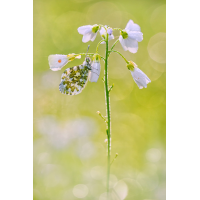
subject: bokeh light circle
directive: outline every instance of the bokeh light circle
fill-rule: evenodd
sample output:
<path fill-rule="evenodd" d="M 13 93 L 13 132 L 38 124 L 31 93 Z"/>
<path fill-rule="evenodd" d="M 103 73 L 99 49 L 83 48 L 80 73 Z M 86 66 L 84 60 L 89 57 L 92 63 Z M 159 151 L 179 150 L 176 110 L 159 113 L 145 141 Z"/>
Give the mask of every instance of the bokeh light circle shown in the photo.
<path fill-rule="evenodd" d="M 79 184 L 75 186 L 74 185 L 73 192 L 74 196 L 78 198 L 85 198 L 88 194 L 89 191 L 87 186 L 83 184 Z"/>
<path fill-rule="evenodd" d="M 155 61 L 159 63 L 166 63 L 166 33 L 161 32 L 159 33 L 158 33 L 151 37 L 149 41 L 147 49 L 150 57 Z"/>

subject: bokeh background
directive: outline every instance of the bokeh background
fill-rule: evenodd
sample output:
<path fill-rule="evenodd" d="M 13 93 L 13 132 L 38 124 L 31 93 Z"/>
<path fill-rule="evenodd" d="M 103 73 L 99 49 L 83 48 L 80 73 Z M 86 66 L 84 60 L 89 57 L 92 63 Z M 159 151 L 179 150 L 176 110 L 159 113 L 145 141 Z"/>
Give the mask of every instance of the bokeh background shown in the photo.
<path fill-rule="evenodd" d="M 101 74 L 97 83 L 88 82 L 86 87 L 78 96 L 70 96 L 61 94 L 58 89 L 62 72 L 68 67 L 82 64 L 84 57 L 69 63 L 60 71 L 54 72 L 49 69 L 48 62 L 48 54 L 64 54 L 85 52 L 89 43 L 90 47 L 89 52 L 95 52 L 96 46 L 102 37 L 98 34 L 94 42 L 82 43 L 82 36 L 77 32 L 77 28 L 83 25 L 105 24 L 115 28 L 124 28 L 130 19 L 140 25 L 144 38 L 139 44 L 139 48 L 136 54 L 124 51 L 119 42 L 114 49 L 121 52 L 127 59 L 135 62 L 138 66 L 153 81 L 144 89 L 140 90 L 135 83 L 122 58 L 117 54 L 111 54 L 109 61 L 109 81 L 110 85 L 114 83 L 114 87 L 111 93 L 112 145 L 112 160 L 117 152 L 119 156 L 112 164 L 110 184 L 113 200 L 125 199 L 130 200 L 165 200 L 166 182 L 166 153 L 165 139 L 166 133 L 166 15 L 166 0 L 126 0 L 122 1 L 118 0 L 99 1 L 95 0 L 33 0 L 34 22 L 34 38 L 33 43 L 34 49 L 34 66 L 33 70 L 34 78 L 34 158 L 34 200 L 72 200 L 76 199 L 99 200 L 105 200 L 106 184 L 107 149 L 104 140 L 106 139 L 105 124 L 96 112 L 100 111 L 104 116 L 106 112 L 105 107 L 104 86 L 101 80 L 104 73 L 104 64 L 101 60 Z M 104 56 L 105 52 L 105 45 L 101 45 L 98 52 Z M 119 36 L 119 31 L 114 31 L 114 36 Z M 109 41 L 111 45 L 115 41 Z"/>

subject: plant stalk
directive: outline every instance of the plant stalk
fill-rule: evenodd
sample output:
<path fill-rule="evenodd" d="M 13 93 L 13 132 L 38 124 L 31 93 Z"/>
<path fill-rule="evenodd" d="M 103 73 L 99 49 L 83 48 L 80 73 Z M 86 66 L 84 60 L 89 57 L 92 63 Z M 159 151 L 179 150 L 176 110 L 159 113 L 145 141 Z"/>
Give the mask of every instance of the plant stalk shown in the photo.
<path fill-rule="evenodd" d="M 111 124 L 110 101 L 109 91 L 108 80 L 108 53 L 109 55 L 108 46 L 108 34 L 106 34 L 106 38 L 105 40 L 106 44 L 105 61 L 105 70 L 104 74 L 105 86 L 105 101 L 106 105 L 107 121 L 107 137 L 108 141 L 107 146 L 108 155 L 107 160 L 107 197 L 109 200 L 109 187 L 110 169 L 110 164 L 111 146 Z"/>

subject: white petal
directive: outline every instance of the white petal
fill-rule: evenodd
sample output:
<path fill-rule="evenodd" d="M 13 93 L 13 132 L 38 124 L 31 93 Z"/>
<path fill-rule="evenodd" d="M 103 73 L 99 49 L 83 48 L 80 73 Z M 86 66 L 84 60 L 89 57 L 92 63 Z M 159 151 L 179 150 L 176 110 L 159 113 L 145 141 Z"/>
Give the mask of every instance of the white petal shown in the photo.
<path fill-rule="evenodd" d="M 145 87 L 146 89 L 147 85 L 145 86 L 143 86 L 141 83 L 134 79 L 135 83 L 138 85 L 139 89 L 143 89 L 141 88 Z"/>
<path fill-rule="evenodd" d="M 136 53 L 138 49 L 138 42 L 137 41 L 130 38 L 126 38 L 128 39 L 124 39 L 124 45 L 126 46 L 127 50 L 128 50 L 132 53 Z"/>
<path fill-rule="evenodd" d="M 147 85 L 145 81 L 145 78 L 143 77 L 144 78 L 136 76 L 131 70 L 131 72 L 132 76 L 134 80 L 140 89 L 142 89 L 144 86 L 146 89 Z"/>
<path fill-rule="evenodd" d="M 83 35 L 82 42 L 86 43 L 87 42 L 90 40 L 91 40 L 91 38 L 92 34 L 90 33 Z"/>
<path fill-rule="evenodd" d="M 146 80 L 147 83 L 151 82 L 151 81 L 143 71 L 138 68 L 134 68 L 136 69 L 134 71 L 138 74 L 140 75 L 138 76 L 144 76 Z"/>
<path fill-rule="evenodd" d="M 144 33 L 135 31 L 132 31 L 128 32 L 128 37 L 131 37 L 129 38 L 139 41 L 137 42 L 141 42 L 143 39 L 143 34 Z"/>
<path fill-rule="evenodd" d="M 100 35 L 102 35 L 106 34 L 106 31 L 104 27 L 101 27 L 100 31 Z"/>
<path fill-rule="evenodd" d="M 78 30 L 79 34 L 80 34 L 84 35 L 90 33 L 88 32 L 92 32 L 92 26 L 90 25 L 85 25 L 87 26 L 82 26 L 78 28 Z"/>
<path fill-rule="evenodd" d="M 89 81 L 92 82 L 97 82 L 98 79 L 100 74 L 100 63 L 98 62 L 93 62 L 91 66 L 92 70 L 90 72 L 89 77 Z"/>
<path fill-rule="evenodd" d="M 97 35 L 97 33 L 91 33 L 91 39 L 89 40 L 94 41 Z"/>
<path fill-rule="evenodd" d="M 125 30 L 130 31 L 141 31 L 140 28 L 140 26 L 136 24 L 131 20 L 130 19 L 126 26 Z"/>
<path fill-rule="evenodd" d="M 120 34 L 119 39 L 119 40 L 124 50 L 127 51 L 128 49 L 125 44 L 124 40 Z"/>
<path fill-rule="evenodd" d="M 140 89 L 142 89 L 144 87 L 146 88 L 148 83 L 151 82 L 151 81 L 144 72 L 143 72 L 138 68 L 134 68 L 134 71 L 130 71 L 134 80 Z"/>
<path fill-rule="evenodd" d="M 52 71 L 57 71 L 61 69 L 61 68 L 67 64 L 68 60 L 67 55 L 64 55 L 57 54 L 53 55 L 49 55 L 48 59 L 50 68 Z"/>
<path fill-rule="evenodd" d="M 110 40 L 114 39 L 114 35 L 113 34 L 108 36 L 108 40 Z"/>

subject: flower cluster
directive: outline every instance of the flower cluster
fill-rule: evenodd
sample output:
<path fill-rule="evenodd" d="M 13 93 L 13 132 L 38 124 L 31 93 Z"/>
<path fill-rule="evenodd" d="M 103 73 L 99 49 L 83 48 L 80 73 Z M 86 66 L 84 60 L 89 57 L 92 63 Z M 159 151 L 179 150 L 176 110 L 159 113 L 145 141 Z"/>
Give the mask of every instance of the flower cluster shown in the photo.
<path fill-rule="evenodd" d="M 138 42 L 141 42 L 143 39 L 143 33 L 142 33 L 139 25 L 134 23 L 132 20 L 129 20 L 124 30 L 117 28 L 112 29 L 110 26 L 104 25 L 106 26 L 96 24 L 94 25 L 87 25 L 79 27 L 78 30 L 79 34 L 83 35 L 82 40 L 85 43 L 90 41 L 94 41 L 96 37 L 98 32 L 100 33 L 102 39 L 99 44 L 105 44 L 107 39 L 107 41 L 114 40 L 113 30 L 120 30 L 120 35 L 112 47 L 110 52 L 115 52 L 120 53 L 116 51 L 112 51 L 115 44 L 119 41 L 125 51 L 129 51 L 132 53 L 136 53 L 138 50 Z M 62 55 L 59 54 L 51 55 L 48 57 L 50 68 L 51 70 L 56 71 L 60 70 L 64 66 L 69 62 L 74 60 L 75 58 L 80 59 L 82 55 L 72 53 L 74 54 Z M 139 89 L 146 88 L 147 84 L 151 82 L 147 75 L 142 72 L 133 61 L 128 61 L 122 56 L 127 63 L 127 68 L 129 69 L 132 76 L 137 85 L 138 85 Z M 90 82 L 97 82 L 100 74 L 100 60 L 101 56 L 98 53 L 98 47 L 97 50 L 93 57 L 91 65 L 91 69 L 89 69 L 89 73 L 88 77 Z"/>
<path fill-rule="evenodd" d="M 125 29 L 121 30 L 120 33 L 119 40 L 122 46 L 125 51 L 129 51 L 132 53 L 136 53 L 138 50 L 138 42 L 141 42 L 143 39 L 143 33 L 142 33 L 139 25 L 134 23 L 131 19 L 126 25 Z M 103 40 L 107 39 L 106 38 L 106 34 L 108 34 L 108 40 L 110 40 L 114 39 L 113 30 L 112 28 L 107 26 L 101 27 L 96 24 L 95 25 L 91 26 L 93 25 L 82 26 L 78 28 L 78 32 L 83 35 L 82 42 L 94 41 L 97 35 L 98 30 Z M 142 72 L 133 61 L 129 61 L 129 64 L 127 66 L 130 71 L 133 78 L 137 85 L 138 85 L 139 89 L 142 89 L 144 87 L 146 88 L 148 83 L 151 82 L 147 75 Z M 105 44 L 105 41 L 102 41 L 101 44 Z M 92 76 L 95 76 L 94 72 Z M 100 70 L 100 66 L 98 69 Z"/>
<path fill-rule="evenodd" d="M 143 34 L 140 29 L 140 26 L 136 24 L 131 20 L 129 20 L 124 30 L 121 30 L 120 33 L 119 40 L 124 50 L 126 51 L 128 50 L 133 53 L 136 53 L 138 49 L 138 42 L 141 42 L 143 39 Z M 82 41 L 85 43 L 91 40 L 92 41 L 94 41 L 97 35 L 97 33 L 100 29 L 100 34 L 103 40 L 104 39 L 105 41 L 105 36 L 107 32 L 108 34 L 108 40 L 110 40 L 114 39 L 113 30 L 111 27 L 106 26 L 99 28 L 101 27 L 96 24 L 94 26 L 90 25 L 82 26 L 78 28 L 78 32 L 83 35 Z M 102 42 L 101 44 L 105 43 L 106 42 Z"/>

